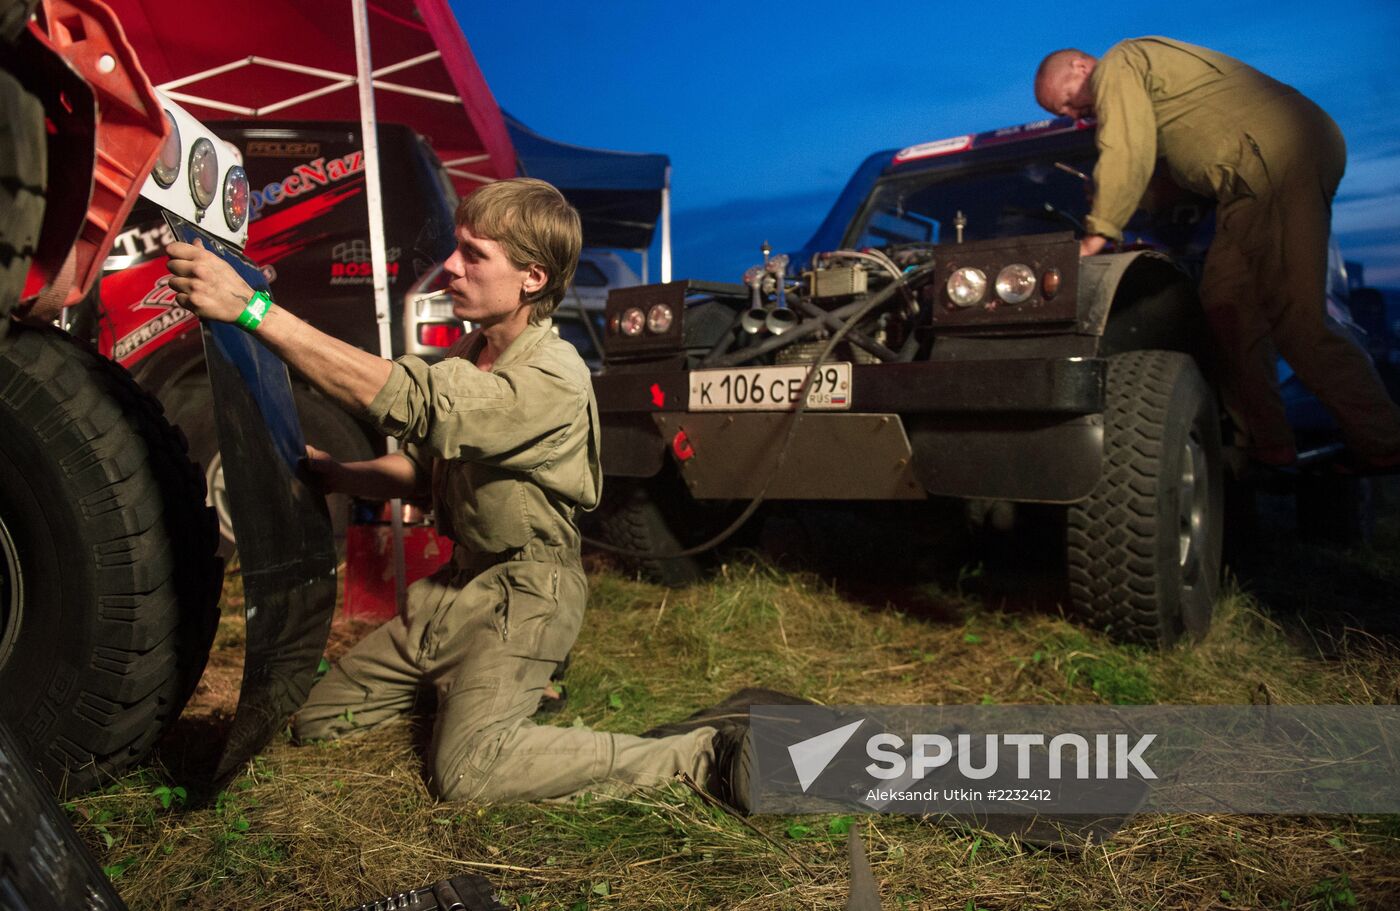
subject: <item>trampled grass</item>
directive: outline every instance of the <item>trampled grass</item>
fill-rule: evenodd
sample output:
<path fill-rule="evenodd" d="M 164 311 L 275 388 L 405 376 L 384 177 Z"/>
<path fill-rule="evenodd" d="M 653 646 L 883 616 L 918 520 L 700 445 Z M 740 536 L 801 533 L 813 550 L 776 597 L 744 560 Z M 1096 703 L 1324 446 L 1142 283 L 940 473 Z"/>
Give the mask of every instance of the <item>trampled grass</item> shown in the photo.
<path fill-rule="evenodd" d="M 1400 907 L 1400 818 L 1386 817 L 1307 818 L 1153 815 L 1136 818 L 1109 841 L 1081 850 L 1034 847 L 995 835 L 898 817 L 755 817 L 750 826 L 716 809 L 681 784 L 620 799 L 499 807 L 436 802 L 423 784 L 419 747 L 424 722 L 400 722 L 342 742 L 298 748 L 279 738 L 215 799 L 196 808 L 183 775 L 195 742 L 225 723 L 236 698 L 242 637 L 241 588 L 231 575 L 217 650 L 195 703 L 151 766 L 67 805 L 73 820 L 132 908 L 339 909 L 469 870 L 488 876 L 509 906 L 525 908 L 843 908 L 849 884 L 846 843 L 850 827 L 860 832 L 885 908 L 991 909 L 1246 908 L 1330 909 Z M 813 574 L 784 571 L 756 557 L 734 559 L 708 583 L 672 592 L 595 565 L 589 613 L 569 674 L 569 705 L 556 722 L 631 733 L 684 716 L 746 685 L 773 686 L 825 703 L 1394 703 L 1400 693 L 1400 651 L 1387 625 L 1315 613 L 1315 605 L 1271 600 L 1258 579 L 1231 582 L 1206 640 L 1164 652 L 1119 646 L 1059 618 L 1053 607 L 1014 610 L 980 589 L 975 568 L 947 584 L 851 591 Z M 1310 585 L 1340 590 L 1366 574 L 1369 584 L 1400 591 L 1400 523 L 1389 517 L 1370 550 L 1320 549 L 1285 539 L 1269 559 L 1308 575 L 1285 587 L 1296 596 Z M 336 621 L 332 658 L 365 630 Z"/>

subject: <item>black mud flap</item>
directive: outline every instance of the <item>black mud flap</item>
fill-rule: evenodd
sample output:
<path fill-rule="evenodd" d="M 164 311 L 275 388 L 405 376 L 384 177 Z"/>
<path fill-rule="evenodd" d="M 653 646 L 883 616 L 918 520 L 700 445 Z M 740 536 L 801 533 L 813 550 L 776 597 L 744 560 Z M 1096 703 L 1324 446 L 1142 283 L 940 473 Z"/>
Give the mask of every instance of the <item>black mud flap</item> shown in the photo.
<path fill-rule="evenodd" d="M 233 324 L 204 323 L 203 335 L 220 448 L 243 578 L 246 624 L 246 653 L 238 708 L 214 776 L 216 785 L 230 777 L 283 727 L 289 716 L 304 704 L 323 654 L 335 605 L 337 560 L 325 498 L 306 484 L 303 463 L 305 445 L 285 364 Z M 178 239 L 191 244 L 197 237 L 233 266 L 255 290 L 267 290 L 267 280 L 257 268 L 179 219 L 168 218 Z"/>

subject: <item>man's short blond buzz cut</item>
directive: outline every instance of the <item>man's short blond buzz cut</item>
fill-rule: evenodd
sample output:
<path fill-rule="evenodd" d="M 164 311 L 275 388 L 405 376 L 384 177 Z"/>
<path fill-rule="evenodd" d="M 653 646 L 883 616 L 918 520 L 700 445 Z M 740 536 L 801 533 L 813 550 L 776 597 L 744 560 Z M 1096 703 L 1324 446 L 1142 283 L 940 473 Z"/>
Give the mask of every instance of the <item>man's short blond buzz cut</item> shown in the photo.
<path fill-rule="evenodd" d="M 1073 60 L 1082 58 L 1089 59 L 1095 59 L 1093 55 L 1076 48 L 1066 48 L 1052 52 L 1044 57 L 1037 68 L 1035 76 L 1035 83 L 1038 87 L 1045 80 Z"/>
<path fill-rule="evenodd" d="M 1045 103 L 1044 90 L 1052 78 L 1056 76 L 1066 68 L 1072 60 L 1083 59 L 1095 60 L 1093 56 L 1076 48 L 1066 48 L 1052 52 L 1044 57 L 1037 68 L 1033 84 L 1034 93 L 1037 101 L 1043 107 L 1050 107 Z"/>
<path fill-rule="evenodd" d="M 573 279 L 582 245 L 581 217 L 557 188 L 545 181 L 534 178 L 512 178 L 487 184 L 460 201 L 455 214 L 456 224 L 499 244 L 513 265 L 522 270 L 535 263 L 543 267 L 547 275 L 545 285 L 528 297 L 532 307 L 530 323 L 538 323 L 556 311 Z"/>

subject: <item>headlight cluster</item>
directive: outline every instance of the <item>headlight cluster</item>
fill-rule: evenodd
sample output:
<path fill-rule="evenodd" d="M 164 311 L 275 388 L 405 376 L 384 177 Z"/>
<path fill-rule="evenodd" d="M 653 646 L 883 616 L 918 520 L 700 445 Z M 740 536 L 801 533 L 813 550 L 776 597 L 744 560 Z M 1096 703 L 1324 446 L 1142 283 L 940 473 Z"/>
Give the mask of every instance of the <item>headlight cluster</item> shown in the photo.
<path fill-rule="evenodd" d="M 1061 282 L 1060 270 L 1051 268 L 1038 277 L 1033 268 L 1023 263 L 1013 263 L 1002 268 L 991 285 L 998 301 L 1011 305 L 1020 304 L 1030 299 L 1039 291 L 1043 299 L 1048 301 L 1058 293 Z M 983 303 L 988 297 L 988 275 L 984 270 L 974 267 L 964 267 L 955 270 L 946 281 L 946 292 L 949 301 L 954 308 L 968 308 Z M 988 301 L 988 307 L 996 302 Z"/>
<path fill-rule="evenodd" d="M 632 307 L 613 317 L 609 326 L 610 331 L 634 338 L 642 335 L 644 331 L 657 335 L 662 335 L 669 331 L 674 322 L 674 312 L 668 304 L 654 304 L 645 311 L 639 307 Z"/>
<path fill-rule="evenodd" d="M 674 355 L 684 350 L 685 340 L 691 332 L 691 297 L 699 295 L 691 287 L 697 283 L 681 281 L 662 284 L 613 288 L 609 292 L 604 312 L 604 324 L 601 342 L 605 359 L 609 361 L 641 359 L 661 355 Z M 741 296 L 747 296 L 738 286 L 725 285 Z"/>
<path fill-rule="evenodd" d="M 230 166 L 220 181 L 219 156 L 213 141 L 206 137 L 198 137 L 189 146 L 187 155 L 178 121 L 169 109 L 164 113 L 170 130 L 152 170 L 152 178 L 161 189 L 168 189 L 174 186 L 182 171 L 187 174 L 188 188 L 199 218 L 220 199 L 225 223 L 230 231 L 239 232 L 248 219 L 251 197 L 249 180 L 243 168 L 237 165 Z"/>

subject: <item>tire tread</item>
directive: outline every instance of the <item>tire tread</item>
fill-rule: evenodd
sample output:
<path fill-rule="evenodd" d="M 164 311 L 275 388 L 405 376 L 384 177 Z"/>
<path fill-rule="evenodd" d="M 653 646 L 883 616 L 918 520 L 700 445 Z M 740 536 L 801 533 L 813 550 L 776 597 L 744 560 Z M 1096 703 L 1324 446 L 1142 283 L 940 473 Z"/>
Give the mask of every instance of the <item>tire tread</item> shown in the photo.
<path fill-rule="evenodd" d="M 202 672 L 217 623 L 223 564 L 216 555 L 215 529 L 204 503 L 203 476 L 187 457 L 183 436 L 164 419 L 160 404 L 137 386 L 124 369 L 58 330 L 28 327 L 10 332 L 0 349 L 0 401 L 33 429 L 51 455 L 81 517 L 82 540 L 59 542 L 63 558 L 74 571 L 91 573 L 98 597 L 84 621 L 88 646 L 77 658 L 79 678 L 70 716 L 55 722 L 37 753 L 44 772 L 54 781 L 65 778 L 68 791 L 82 791 L 114 775 L 145 755 L 185 705 Z"/>
<path fill-rule="evenodd" d="M 1172 643 L 1182 631 L 1176 628 L 1177 608 L 1158 577 L 1159 555 L 1175 542 L 1161 540 L 1160 535 L 1174 532 L 1157 522 L 1157 495 L 1162 479 L 1164 446 L 1173 411 L 1173 400 L 1183 383 L 1197 382 L 1205 389 L 1190 358 L 1182 353 L 1149 350 L 1128 352 L 1110 357 L 1106 381 L 1107 405 L 1104 416 L 1104 458 L 1101 479 L 1088 498 L 1069 507 L 1067 519 L 1067 571 L 1072 608 L 1082 621 L 1123 641 L 1162 646 Z"/>

